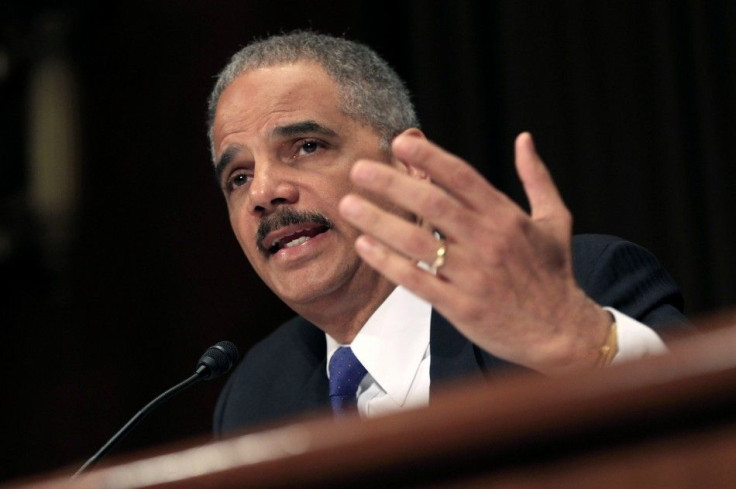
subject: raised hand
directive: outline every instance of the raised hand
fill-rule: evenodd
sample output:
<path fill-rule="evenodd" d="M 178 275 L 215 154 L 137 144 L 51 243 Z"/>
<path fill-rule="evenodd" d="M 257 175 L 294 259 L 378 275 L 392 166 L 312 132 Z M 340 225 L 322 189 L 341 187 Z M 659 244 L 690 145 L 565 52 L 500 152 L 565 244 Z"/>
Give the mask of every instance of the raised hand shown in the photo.
<path fill-rule="evenodd" d="M 428 301 L 474 343 L 501 358 L 547 373 L 595 364 L 599 348 L 604 341 L 611 321 L 609 314 L 588 298 L 576 283 L 572 272 L 570 251 L 572 219 L 546 167 L 536 152 L 530 133 L 520 133 L 515 142 L 516 168 L 530 204 L 531 214 L 527 213 L 486 180 L 469 164 L 414 133 L 404 133 L 395 139 L 392 145 L 393 155 L 414 171 L 406 173 L 379 162 L 360 160 L 354 166 L 350 177 L 357 186 L 418 216 L 422 225 L 408 221 L 356 194 L 347 195 L 340 203 L 341 214 L 364 233 L 356 240 L 356 249 L 364 260 L 394 283 L 400 284 Z M 417 267 L 418 261 L 429 266 Z"/>

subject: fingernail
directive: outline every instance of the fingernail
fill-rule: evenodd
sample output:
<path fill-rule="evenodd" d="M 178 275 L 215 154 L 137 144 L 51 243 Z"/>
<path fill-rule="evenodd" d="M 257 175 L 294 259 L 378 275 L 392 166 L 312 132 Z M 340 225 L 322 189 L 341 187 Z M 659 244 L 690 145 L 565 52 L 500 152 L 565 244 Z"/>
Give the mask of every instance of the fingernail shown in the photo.
<path fill-rule="evenodd" d="M 352 195 L 347 195 L 341 200 L 339 207 L 341 213 L 346 217 L 352 217 L 354 218 L 360 216 L 363 210 L 363 205 L 359 198 Z"/>
<path fill-rule="evenodd" d="M 408 155 L 412 154 L 415 150 L 418 142 L 417 138 L 406 135 L 401 135 L 394 139 L 392 146 L 394 152 L 399 152 L 404 155 Z"/>
<path fill-rule="evenodd" d="M 372 163 L 364 161 L 358 161 L 353 167 L 351 174 L 354 181 L 369 181 L 373 179 L 375 175 L 375 169 Z"/>
<path fill-rule="evenodd" d="M 523 149 L 536 154 L 536 150 L 533 138 L 530 132 L 526 131 L 520 133 L 518 139 L 521 144 Z"/>
<path fill-rule="evenodd" d="M 377 243 L 371 238 L 365 235 L 362 235 L 356 240 L 355 245 L 357 250 L 367 253 L 374 253 L 377 248 Z"/>

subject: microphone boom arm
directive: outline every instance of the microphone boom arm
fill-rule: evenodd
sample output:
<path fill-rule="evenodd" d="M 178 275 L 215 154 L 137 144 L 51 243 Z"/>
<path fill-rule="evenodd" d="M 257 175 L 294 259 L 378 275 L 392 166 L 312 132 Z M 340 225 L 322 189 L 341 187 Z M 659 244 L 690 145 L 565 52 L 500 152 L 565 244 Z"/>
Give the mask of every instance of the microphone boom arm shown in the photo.
<path fill-rule="evenodd" d="M 161 394 L 146 405 L 137 413 L 91 457 L 75 472 L 71 479 L 75 479 L 81 474 L 93 466 L 133 429 L 142 420 L 156 407 L 165 401 L 191 386 L 203 380 L 210 380 L 218 377 L 230 370 L 237 361 L 239 356 L 237 348 L 234 344 L 228 341 L 221 341 L 206 350 L 200 359 L 193 375 Z"/>
<path fill-rule="evenodd" d="M 138 412 L 90 458 L 86 461 L 82 467 L 73 475 L 72 479 L 76 479 L 82 473 L 92 467 L 133 429 L 141 421 L 157 406 L 180 392 L 197 383 L 203 380 L 201 373 L 198 369 L 198 372 L 161 394 L 150 402 Z"/>

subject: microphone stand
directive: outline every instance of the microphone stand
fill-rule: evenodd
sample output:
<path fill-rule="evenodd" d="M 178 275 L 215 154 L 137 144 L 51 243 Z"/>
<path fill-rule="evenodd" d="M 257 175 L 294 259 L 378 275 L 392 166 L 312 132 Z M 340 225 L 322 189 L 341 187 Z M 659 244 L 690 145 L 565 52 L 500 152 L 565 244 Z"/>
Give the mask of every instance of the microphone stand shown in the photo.
<path fill-rule="evenodd" d="M 78 469 L 71 479 L 74 480 L 81 474 L 93 466 L 133 429 L 146 416 L 157 406 L 187 388 L 203 380 L 203 374 L 207 372 L 207 367 L 202 364 L 193 375 L 161 394 L 150 402 L 137 413 L 91 457 Z"/>

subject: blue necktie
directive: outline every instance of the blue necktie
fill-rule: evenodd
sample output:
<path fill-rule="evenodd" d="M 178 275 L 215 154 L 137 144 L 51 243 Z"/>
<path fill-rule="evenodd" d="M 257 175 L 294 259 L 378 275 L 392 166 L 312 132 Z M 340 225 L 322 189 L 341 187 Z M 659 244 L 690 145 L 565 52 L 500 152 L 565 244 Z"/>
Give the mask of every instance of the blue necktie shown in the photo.
<path fill-rule="evenodd" d="M 329 367 L 330 379 L 330 400 L 332 407 L 334 413 L 339 415 L 343 413 L 356 403 L 356 395 L 359 384 L 365 376 L 367 371 L 355 356 L 350 347 L 341 347 L 336 350 L 331 359 Z"/>

